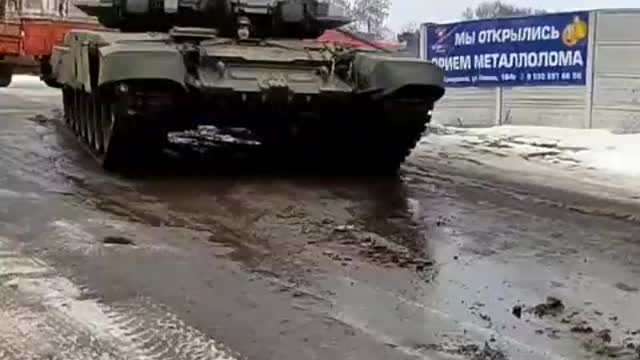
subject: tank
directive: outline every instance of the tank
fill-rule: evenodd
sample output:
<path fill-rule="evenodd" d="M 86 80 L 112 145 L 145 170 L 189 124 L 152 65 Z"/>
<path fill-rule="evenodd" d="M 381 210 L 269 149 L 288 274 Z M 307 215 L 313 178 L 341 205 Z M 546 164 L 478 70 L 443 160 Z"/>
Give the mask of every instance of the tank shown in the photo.
<path fill-rule="evenodd" d="M 398 56 L 393 52 L 370 43 L 370 47 L 341 47 L 315 40 L 328 29 L 340 29 L 351 21 L 330 3 L 319 0 L 110 0 L 97 3 L 74 3 L 85 13 L 98 19 L 104 30 L 71 30 L 54 50 L 43 78 L 48 85 L 62 90 L 66 124 L 87 146 L 106 170 L 119 171 L 132 166 L 140 167 L 170 143 L 168 135 L 209 126 L 225 135 L 241 129 L 264 154 L 315 166 L 379 173 L 395 173 L 424 133 L 435 104 L 444 94 L 443 71 L 431 62 Z"/>

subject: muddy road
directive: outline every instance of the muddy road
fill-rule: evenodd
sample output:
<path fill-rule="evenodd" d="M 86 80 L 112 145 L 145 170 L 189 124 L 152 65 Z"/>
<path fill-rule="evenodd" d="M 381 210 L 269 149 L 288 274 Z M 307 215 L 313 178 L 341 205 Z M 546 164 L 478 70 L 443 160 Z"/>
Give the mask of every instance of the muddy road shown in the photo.
<path fill-rule="evenodd" d="M 640 224 L 571 210 L 560 205 L 566 200 L 589 203 L 584 199 L 552 196 L 540 189 L 522 188 L 459 172 L 453 173 L 430 156 L 413 155 L 396 179 L 343 178 L 250 172 L 217 174 L 201 170 L 212 165 L 198 162 L 182 167 L 168 160 L 161 170 L 129 178 L 104 173 L 60 124 L 60 95 L 30 78 L 20 76 L 11 87 L 0 92 L 0 359 L 280 359 L 575 359 L 640 359 Z"/>

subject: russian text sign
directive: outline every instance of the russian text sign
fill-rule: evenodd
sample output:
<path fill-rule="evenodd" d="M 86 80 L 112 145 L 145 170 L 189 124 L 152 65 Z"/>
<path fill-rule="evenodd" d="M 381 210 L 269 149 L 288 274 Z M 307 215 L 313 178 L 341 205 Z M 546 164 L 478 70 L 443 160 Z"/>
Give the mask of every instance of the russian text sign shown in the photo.
<path fill-rule="evenodd" d="M 445 80 L 448 86 L 519 86 L 562 85 L 584 85 L 586 81 L 589 12 L 575 12 L 514 18 L 472 21 L 440 25 L 428 25 L 427 30 L 427 58 L 445 70 Z"/>

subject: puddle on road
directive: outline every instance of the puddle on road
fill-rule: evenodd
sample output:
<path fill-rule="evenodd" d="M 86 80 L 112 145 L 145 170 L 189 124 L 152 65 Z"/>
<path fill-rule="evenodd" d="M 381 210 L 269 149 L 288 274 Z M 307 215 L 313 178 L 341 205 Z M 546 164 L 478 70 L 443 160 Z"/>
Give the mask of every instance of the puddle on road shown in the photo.
<path fill-rule="evenodd" d="M 612 226 L 572 232 L 570 228 L 588 224 L 592 218 L 563 218 L 564 222 L 542 217 L 543 208 L 536 216 L 501 205 L 494 195 L 476 187 L 473 201 L 460 200 L 469 197 L 455 188 L 466 185 L 454 183 L 445 176 L 414 176 L 407 183 L 401 179 L 339 178 L 277 174 L 260 161 L 217 163 L 206 157 L 169 157 L 161 162 L 162 166 L 147 173 L 124 178 L 104 173 L 79 153 L 78 147 L 66 143 L 63 137 L 43 139 L 35 133 L 19 137 L 31 144 L 12 150 L 12 157 L 34 167 L 28 177 L 46 176 L 49 183 L 67 185 L 72 177 L 71 191 L 100 210 L 155 227 L 170 225 L 211 233 L 212 254 L 236 260 L 274 276 L 304 277 L 306 270 L 336 274 L 338 270 L 307 267 L 308 258 L 330 248 L 340 264 L 349 256 L 345 270 L 365 279 L 373 290 L 365 296 L 358 289 L 336 294 L 342 305 L 367 304 L 367 309 L 347 309 L 355 319 L 406 338 L 424 336 L 425 317 L 406 318 L 398 325 L 398 314 L 391 311 L 388 328 L 377 316 L 401 303 L 397 297 L 381 298 L 377 286 L 393 288 L 393 296 L 403 291 L 412 296 L 416 306 L 471 324 L 477 329 L 499 334 L 498 342 L 512 340 L 563 353 L 575 354 L 575 345 L 586 335 L 570 332 L 575 323 L 547 323 L 548 319 L 518 319 L 512 315 L 513 305 L 539 303 L 549 296 L 556 296 L 573 309 L 577 307 L 584 313 L 608 309 L 604 316 L 584 319 L 596 334 L 615 327 L 609 317 L 618 316 L 621 332 L 640 327 L 640 317 L 632 312 L 634 304 L 640 303 L 637 284 L 627 274 L 629 268 L 610 259 L 629 257 L 640 258 L 639 250 L 617 241 L 621 232 Z M 410 268 L 410 274 L 432 267 L 429 282 L 413 283 L 413 275 L 401 275 L 387 269 Z M 613 329 L 610 342 L 619 344 L 622 335 Z M 359 273 L 356 260 L 364 261 L 371 266 Z M 65 159 L 52 171 L 50 158 Z M 336 226 L 355 225 L 352 230 L 335 232 Z M 562 240 L 547 235 L 552 233 L 564 233 Z M 0 196 L 11 197 L 16 193 L 0 191 Z M 606 238 L 609 245 L 593 245 Z M 336 284 L 330 282 L 327 289 L 336 291 Z M 490 205 L 478 203 L 477 199 L 492 201 Z M 591 306 L 583 305 L 584 300 L 595 301 Z M 554 287 L 553 282 L 567 284 L 563 287 Z M 37 164 L 49 164 L 40 171 Z M 419 311 L 404 309 L 413 315 Z M 584 264 L 583 258 L 594 259 Z"/>

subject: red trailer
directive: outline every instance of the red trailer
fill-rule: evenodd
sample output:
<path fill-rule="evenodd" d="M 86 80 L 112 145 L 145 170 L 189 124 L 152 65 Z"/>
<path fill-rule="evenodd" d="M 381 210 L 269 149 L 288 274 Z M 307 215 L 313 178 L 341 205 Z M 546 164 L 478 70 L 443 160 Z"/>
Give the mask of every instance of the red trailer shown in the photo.
<path fill-rule="evenodd" d="M 25 72 L 39 73 L 42 65 L 46 66 L 53 47 L 61 42 L 67 32 L 71 29 L 96 29 L 101 28 L 95 18 L 86 15 L 76 8 L 68 4 L 68 0 L 0 0 L 0 88 L 10 85 L 13 72 Z"/>

